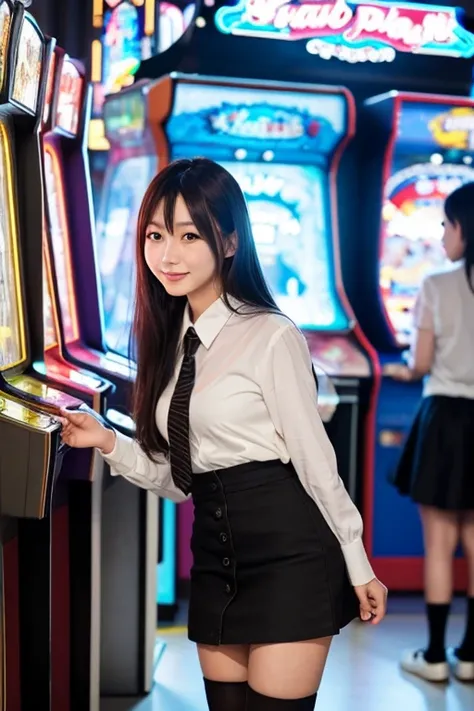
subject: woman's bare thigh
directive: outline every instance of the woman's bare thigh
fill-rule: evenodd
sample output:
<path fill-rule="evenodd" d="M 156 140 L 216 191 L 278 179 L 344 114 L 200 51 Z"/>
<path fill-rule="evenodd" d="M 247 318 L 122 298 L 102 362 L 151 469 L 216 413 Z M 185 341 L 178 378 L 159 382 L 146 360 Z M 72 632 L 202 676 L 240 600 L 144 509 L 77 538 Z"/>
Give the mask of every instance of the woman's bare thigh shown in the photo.
<path fill-rule="evenodd" d="M 221 645 L 217 646 L 198 644 L 197 647 L 199 659 L 204 678 L 214 681 L 241 682 L 247 681 L 248 677 L 249 645 Z"/>
<path fill-rule="evenodd" d="M 250 649 L 248 667 L 248 681 L 251 688 L 263 695 L 281 699 L 295 699 L 304 698 L 318 691 L 329 651 L 332 637 L 315 639 L 299 642 L 258 645 L 252 645 Z"/>

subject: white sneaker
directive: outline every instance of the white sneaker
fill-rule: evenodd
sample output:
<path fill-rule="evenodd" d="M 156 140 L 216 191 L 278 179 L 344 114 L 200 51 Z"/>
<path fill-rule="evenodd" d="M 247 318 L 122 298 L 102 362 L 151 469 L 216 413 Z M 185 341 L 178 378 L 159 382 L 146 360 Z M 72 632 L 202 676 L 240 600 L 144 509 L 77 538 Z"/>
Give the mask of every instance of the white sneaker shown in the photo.
<path fill-rule="evenodd" d="M 449 648 L 447 651 L 447 658 L 453 674 L 458 680 L 466 682 L 474 681 L 474 661 L 470 662 L 460 660 L 457 656 L 454 648 Z"/>
<path fill-rule="evenodd" d="M 424 650 L 420 649 L 415 651 L 406 651 L 401 660 L 401 668 L 405 671 L 416 675 L 428 681 L 435 682 L 443 682 L 449 680 L 449 666 L 447 662 L 431 663 L 426 661 L 424 657 Z"/>

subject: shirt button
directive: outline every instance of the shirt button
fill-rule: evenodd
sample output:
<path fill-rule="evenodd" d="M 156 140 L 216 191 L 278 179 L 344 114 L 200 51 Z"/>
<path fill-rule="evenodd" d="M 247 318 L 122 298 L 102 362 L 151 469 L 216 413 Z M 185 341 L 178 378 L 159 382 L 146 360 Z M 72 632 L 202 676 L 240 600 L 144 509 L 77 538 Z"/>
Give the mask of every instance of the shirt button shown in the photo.
<path fill-rule="evenodd" d="M 220 519 L 222 518 L 223 513 L 221 508 L 217 508 L 215 512 L 215 518 L 219 520 Z"/>
<path fill-rule="evenodd" d="M 228 557 L 224 557 L 226 558 L 223 558 L 222 563 L 225 566 L 223 567 L 228 567 L 230 564 L 230 559 Z"/>
<path fill-rule="evenodd" d="M 221 534 L 220 532 L 220 540 L 222 543 L 226 543 L 228 539 L 228 537 L 226 533 L 222 532 Z"/>

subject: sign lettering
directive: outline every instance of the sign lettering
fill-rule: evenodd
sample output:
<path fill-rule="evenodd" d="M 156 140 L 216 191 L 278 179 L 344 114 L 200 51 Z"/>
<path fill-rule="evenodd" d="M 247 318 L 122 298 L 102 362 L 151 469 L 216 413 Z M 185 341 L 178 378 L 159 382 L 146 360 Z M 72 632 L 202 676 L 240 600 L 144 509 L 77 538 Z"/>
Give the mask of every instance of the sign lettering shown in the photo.
<path fill-rule="evenodd" d="M 215 14 L 216 27 L 223 33 L 293 41 L 306 39 L 308 52 L 326 58 L 333 56 L 346 61 L 393 61 L 397 52 L 405 52 L 469 58 L 474 55 L 474 36 L 463 27 L 459 20 L 462 11 L 455 8 L 431 5 L 355 0 L 351 2 L 347 0 L 240 0 L 239 5 L 222 7 Z"/>

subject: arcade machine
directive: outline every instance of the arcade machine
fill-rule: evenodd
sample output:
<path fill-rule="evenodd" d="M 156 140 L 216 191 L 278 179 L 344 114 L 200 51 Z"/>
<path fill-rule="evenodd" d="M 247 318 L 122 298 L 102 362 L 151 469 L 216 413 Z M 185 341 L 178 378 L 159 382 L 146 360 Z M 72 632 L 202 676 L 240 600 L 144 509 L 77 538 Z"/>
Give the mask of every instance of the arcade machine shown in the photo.
<path fill-rule="evenodd" d="M 305 331 L 315 364 L 321 366 L 332 378 L 339 392 L 340 404 L 327 427 L 338 456 L 339 470 L 354 500 L 358 498 L 357 470 L 359 462 L 359 409 L 367 407 L 369 383 L 373 374 L 373 353 L 356 322 L 342 288 L 339 264 L 335 183 L 340 158 L 354 130 L 354 108 L 352 96 L 343 88 L 223 79 L 174 74 L 148 85 L 143 82 L 106 99 L 104 114 L 109 127 L 115 130 L 110 141 L 113 145 L 98 232 L 98 244 L 105 304 L 111 303 L 112 324 L 122 324 L 131 299 L 134 235 L 132 229 L 124 230 L 125 215 L 136 214 L 140 197 L 154 171 L 176 158 L 204 155 L 220 162 L 237 178 L 247 199 L 262 268 L 281 308 Z M 190 560 L 187 542 L 192 514 L 187 503 L 180 507 L 180 536 L 185 546 L 180 552 L 180 559 Z M 128 114 L 130 127 L 125 134 L 123 124 Z M 120 267 L 120 279 L 113 279 Z"/>
<path fill-rule="evenodd" d="M 156 50 L 158 30 L 156 21 L 157 9 L 162 5 L 154 0 L 98 0 L 93 7 L 92 22 L 94 38 L 91 49 L 91 77 L 93 85 L 92 116 L 89 134 L 89 148 L 91 152 L 91 174 L 94 198 L 97 205 L 102 188 L 109 144 L 104 128 L 103 113 L 105 95 L 117 92 L 133 83 L 134 75 L 142 60 L 152 57 Z"/>
<path fill-rule="evenodd" d="M 104 108 L 104 118 L 106 135 L 111 147 L 100 210 L 97 218 L 96 237 L 100 298 L 103 308 L 105 346 L 117 357 L 125 358 L 129 352 L 134 293 L 134 250 L 137 214 L 145 191 L 157 171 L 157 163 L 154 142 L 146 130 L 146 105 L 140 89 L 114 95 L 114 101 L 106 104 Z M 159 562 L 157 572 L 159 616 L 163 619 L 173 619 L 177 606 L 176 533 L 176 505 L 169 500 L 159 499 L 160 543 Z"/>
<path fill-rule="evenodd" d="M 367 294 L 367 323 L 361 322 L 364 330 L 377 350 L 382 365 L 400 360 L 411 343 L 413 308 L 421 281 L 428 272 L 449 268 L 441 242 L 444 199 L 464 182 L 474 181 L 474 102 L 466 98 L 392 92 L 366 100 L 372 160 L 369 166 L 372 184 L 368 180 L 367 205 L 374 208 L 367 221 L 372 235 L 379 234 L 379 238 L 367 252 L 367 262 L 377 266 L 364 281 L 373 290 Z M 389 377 L 382 377 L 376 411 L 374 481 L 367 482 L 365 508 L 367 546 L 377 573 L 390 589 L 419 590 L 423 588 L 422 558 L 423 554 L 422 532 L 416 507 L 407 498 L 400 496 L 388 481 L 395 468 L 421 396 L 421 383 L 399 383 Z M 463 562 L 458 560 L 456 564 L 457 586 L 463 583 Z"/>
<path fill-rule="evenodd" d="M 47 363 L 51 357 L 72 369 L 72 375 L 85 366 L 95 379 L 106 378 L 114 384 L 116 391 L 109 398 L 105 416 L 110 423 L 129 436 L 133 436 L 133 423 L 124 412 L 127 391 L 133 371 L 127 358 L 106 351 L 103 345 L 99 295 L 94 289 L 95 269 L 89 186 L 84 142 L 89 106 L 89 92 L 83 67 L 58 49 L 56 53 L 56 76 L 53 89 L 50 116 L 43 137 L 47 224 L 46 258 L 51 280 L 51 295 L 56 306 L 57 342 L 49 345 Z M 102 497 L 102 544 L 100 689 L 103 695 L 116 694 L 138 695 L 150 689 L 154 664 L 161 645 L 156 645 L 156 567 L 158 556 L 158 503 L 155 494 L 140 489 L 120 478 L 110 479 Z"/>
<path fill-rule="evenodd" d="M 1 497 L 2 530 L 5 606 L 5 632 L 10 653 L 6 661 L 7 711 L 62 707 L 53 703 L 55 691 L 49 679 L 58 662 L 66 666 L 69 649 L 69 600 L 68 551 L 63 550 L 53 528 L 65 507 L 59 475 L 77 476 L 90 470 L 92 453 L 86 449 L 78 458 L 71 453 L 62 463 L 65 448 L 60 444 L 60 430 L 53 416 L 62 407 L 82 407 L 82 401 L 52 388 L 40 372 L 42 343 L 41 324 L 41 230 L 42 202 L 38 126 L 44 98 L 44 86 L 52 43 L 47 44 L 32 17 L 24 11 L 23 4 L 0 3 L 3 36 L 2 95 L 0 99 L 0 187 L 2 191 L 0 234 L 0 398 L 1 402 L 0 427 L 2 442 L 0 457 Z M 52 609 L 52 599 L 63 604 Z M 63 651 L 67 659 L 57 659 Z"/>

